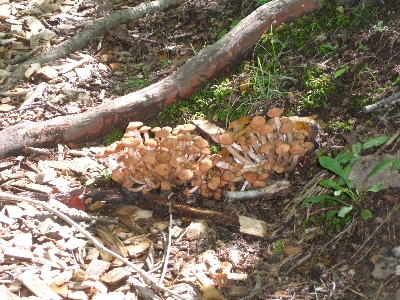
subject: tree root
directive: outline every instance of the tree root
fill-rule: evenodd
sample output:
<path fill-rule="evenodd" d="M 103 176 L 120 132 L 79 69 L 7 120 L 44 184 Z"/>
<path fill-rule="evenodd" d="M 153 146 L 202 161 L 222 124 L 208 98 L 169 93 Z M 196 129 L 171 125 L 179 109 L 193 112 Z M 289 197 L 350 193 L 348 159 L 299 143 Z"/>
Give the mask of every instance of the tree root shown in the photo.
<path fill-rule="evenodd" d="M 40 123 L 26 122 L 4 129 L 0 137 L 0 159 L 21 152 L 24 146 L 49 146 L 58 143 L 83 142 L 112 128 L 126 126 L 131 120 L 138 120 L 175 101 L 184 99 L 207 82 L 211 78 L 224 69 L 237 63 L 243 55 L 255 45 L 266 31 L 270 30 L 283 22 L 287 22 L 303 13 L 314 11 L 322 6 L 323 0 L 275 0 L 260 7 L 240 22 L 229 32 L 214 44 L 206 47 L 177 71 L 168 77 L 139 91 L 126 95 L 87 111 L 73 116 L 61 116 Z M 104 23 L 110 24 L 111 20 L 107 23 L 107 17 L 94 26 L 94 31 L 85 31 L 68 41 L 67 45 L 44 54 L 19 66 L 12 77 L 17 78 L 17 73 L 22 74 L 25 67 L 39 60 L 48 62 L 66 55 L 71 52 L 77 50 L 82 46 L 81 39 L 93 39 L 95 33 L 99 34 L 105 27 Z M 150 11 L 147 5 L 141 5 L 139 10 L 135 10 L 135 14 L 129 10 L 121 15 L 122 19 L 153 11 L 162 7 L 167 3 L 155 1 L 150 3 Z M 168 3 L 179 3 L 183 0 L 176 0 Z M 14 86 L 9 79 L 7 87 Z M 115 25 L 121 21 L 113 21 Z"/>

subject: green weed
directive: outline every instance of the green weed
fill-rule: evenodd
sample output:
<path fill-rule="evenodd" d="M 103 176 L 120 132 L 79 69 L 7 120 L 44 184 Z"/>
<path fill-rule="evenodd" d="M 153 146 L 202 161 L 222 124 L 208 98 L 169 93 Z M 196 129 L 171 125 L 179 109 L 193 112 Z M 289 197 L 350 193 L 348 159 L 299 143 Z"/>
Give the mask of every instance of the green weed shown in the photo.
<path fill-rule="evenodd" d="M 332 191 L 329 195 L 320 195 L 307 197 L 303 202 L 303 206 L 311 207 L 313 203 L 320 203 L 326 201 L 330 201 L 341 207 L 339 209 L 331 210 L 326 213 L 326 219 L 331 220 L 336 216 L 343 218 L 354 209 L 361 209 L 361 216 L 364 221 L 372 218 L 372 213 L 369 209 L 362 208 L 362 206 L 366 193 L 371 192 L 378 192 L 384 184 L 381 182 L 369 187 L 364 186 L 370 177 L 381 172 L 392 165 L 392 171 L 397 170 L 400 166 L 400 159 L 386 159 L 379 163 L 375 167 L 365 178 L 361 191 L 356 191 L 355 186 L 353 181 L 349 180 L 348 176 L 354 163 L 360 158 L 361 151 L 373 147 L 378 146 L 386 142 L 388 136 L 374 138 L 362 144 L 359 142 L 354 145 L 351 150 L 342 152 L 334 158 L 324 156 L 319 158 L 319 162 L 322 167 L 332 172 L 339 177 L 335 180 L 329 179 L 320 182 L 321 186 Z"/>
<path fill-rule="evenodd" d="M 169 124 L 169 126 L 174 126 L 178 124 L 186 123 L 193 119 L 202 118 L 213 120 L 215 122 L 228 122 L 226 121 L 237 119 L 247 114 L 248 110 L 248 105 L 245 105 L 245 102 L 239 101 L 231 103 L 230 98 L 233 88 L 229 79 L 226 79 L 218 84 L 214 85 L 209 84 L 201 91 L 193 95 L 186 101 L 180 101 L 164 107 L 162 111 L 158 114 L 156 123 L 152 124 L 152 126 L 156 126 L 164 124 Z"/>
<path fill-rule="evenodd" d="M 331 92 L 336 89 L 336 83 L 325 75 L 322 70 L 315 68 L 309 68 L 304 72 L 302 81 L 306 91 L 303 97 L 303 106 L 306 108 L 317 108 L 322 106 L 323 101 L 328 99 Z M 327 106 L 323 108 L 328 108 Z"/>
<path fill-rule="evenodd" d="M 275 246 L 274 253 L 275 253 L 279 255 L 281 255 L 283 251 L 284 244 L 285 243 L 280 240 L 278 240 L 275 242 Z"/>
<path fill-rule="evenodd" d="M 105 144 L 106 146 L 110 145 L 115 142 L 121 140 L 122 136 L 123 138 L 124 133 L 122 130 L 118 129 L 114 129 L 107 133 L 105 139 Z"/>

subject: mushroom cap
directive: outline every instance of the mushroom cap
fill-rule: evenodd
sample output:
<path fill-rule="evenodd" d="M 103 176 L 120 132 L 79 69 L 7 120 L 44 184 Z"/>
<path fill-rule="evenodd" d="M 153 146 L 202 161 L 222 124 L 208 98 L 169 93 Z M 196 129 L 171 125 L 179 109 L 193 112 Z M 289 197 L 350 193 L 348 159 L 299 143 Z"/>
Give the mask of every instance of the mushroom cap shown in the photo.
<path fill-rule="evenodd" d="M 306 149 L 311 150 L 314 148 L 314 143 L 312 142 L 304 142 L 303 144 Z"/>
<path fill-rule="evenodd" d="M 198 148 L 196 145 L 188 145 L 184 150 L 186 154 L 197 154 L 195 153 L 199 154 L 200 152 L 199 146 Z"/>
<path fill-rule="evenodd" d="M 170 158 L 169 163 L 172 167 L 176 169 L 179 165 L 183 165 L 187 163 L 188 161 L 188 159 L 184 156 L 179 154 L 175 154 L 177 155 L 174 155 Z"/>
<path fill-rule="evenodd" d="M 206 172 L 210 169 L 211 169 L 213 165 L 213 161 L 212 163 L 211 159 L 207 158 L 204 158 L 198 163 L 200 171 L 205 172 Z"/>
<path fill-rule="evenodd" d="M 293 143 L 289 150 L 290 154 L 295 155 L 300 155 L 304 154 L 305 150 L 305 148 L 301 145 L 298 143 Z"/>
<path fill-rule="evenodd" d="M 275 108 L 270 109 L 267 113 L 267 115 L 269 118 L 273 118 L 281 116 L 283 112 L 283 109 L 275 107 Z"/>
<path fill-rule="evenodd" d="M 251 183 L 252 183 L 257 180 L 258 176 L 258 173 L 253 171 L 247 171 L 245 172 L 244 172 L 242 176 L 243 178 L 244 179 Z"/>
<path fill-rule="evenodd" d="M 129 156 L 125 158 L 122 162 L 125 166 L 128 166 L 133 165 L 138 162 L 138 159 L 136 157 L 132 156 Z"/>
<path fill-rule="evenodd" d="M 260 116 L 256 116 L 252 118 L 249 124 L 249 125 L 253 130 L 258 131 L 266 124 L 266 121 L 264 117 Z"/>
<path fill-rule="evenodd" d="M 240 145 L 242 149 L 244 152 L 248 152 L 250 150 L 250 146 L 246 143 L 241 143 Z"/>
<path fill-rule="evenodd" d="M 130 122 L 128 125 L 126 130 L 129 131 L 129 130 L 133 130 L 137 129 L 142 126 L 143 126 L 143 123 L 139 121 L 132 121 L 134 122 Z"/>
<path fill-rule="evenodd" d="M 210 190 L 217 190 L 219 188 L 221 180 L 219 176 L 214 176 L 208 181 L 207 186 Z"/>
<path fill-rule="evenodd" d="M 261 180 L 257 180 L 252 183 L 252 184 L 254 188 L 262 188 L 266 186 L 266 182 Z"/>
<path fill-rule="evenodd" d="M 200 151 L 201 154 L 206 155 L 210 155 L 211 154 L 211 150 L 208 148 L 202 148 Z"/>
<path fill-rule="evenodd" d="M 183 133 L 180 133 L 177 135 L 178 141 L 184 141 L 188 142 L 192 141 L 192 137 L 189 135 L 187 135 Z"/>
<path fill-rule="evenodd" d="M 272 148 L 272 144 L 268 143 L 261 145 L 258 150 L 259 153 L 265 153 L 269 152 Z"/>
<path fill-rule="evenodd" d="M 167 126 L 162 128 L 159 131 L 155 132 L 155 137 L 158 138 L 162 138 L 166 137 L 171 133 L 172 129 L 172 128 Z"/>
<path fill-rule="evenodd" d="M 193 138 L 193 141 L 196 146 L 200 148 L 205 148 L 209 147 L 209 145 L 208 141 L 204 139 L 204 138 L 200 136 L 197 136 Z"/>
<path fill-rule="evenodd" d="M 151 131 L 152 132 L 154 133 L 159 131 L 160 129 L 161 131 L 161 127 L 157 127 L 159 126 L 152 128 Z"/>
<path fill-rule="evenodd" d="M 193 177 L 194 175 L 192 170 L 186 169 L 178 173 L 177 177 L 181 180 L 185 182 L 190 181 Z"/>
<path fill-rule="evenodd" d="M 148 126 L 142 126 L 138 131 L 141 133 L 146 132 L 152 128 Z"/>
<path fill-rule="evenodd" d="M 287 123 L 283 124 L 280 129 L 280 133 L 282 134 L 286 134 L 292 131 L 294 127 L 294 125 L 295 124 L 287 122 L 289 123 Z"/>
<path fill-rule="evenodd" d="M 196 128 L 197 127 L 193 124 L 189 124 L 190 123 L 186 124 L 183 124 L 180 128 L 181 132 L 191 132 L 195 130 Z"/>
<path fill-rule="evenodd" d="M 154 173 L 161 176 L 165 176 L 169 174 L 171 172 L 172 168 L 172 166 L 168 163 L 158 163 L 154 165 Z"/>
<path fill-rule="evenodd" d="M 104 155 L 106 156 L 110 154 L 119 152 L 123 150 L 124 146 L 118 142 L 116 142 L 112 144 L 106 147 L 105 147 L 104 151 Z"/>
<path fill-rule="evenodd" d="M 256 180 L 262 180 L 260 181 L 266 180 L 269 176 L 269 172 L 268 174 L 265 170 L 264 172 L 262 172 L 258 174 L 258 179 Z"/>
<path fill-rule="evenodd" d="M 233 143 L 234 141 L 234 137 L 233 132 L 226 132 L 218 136 L 218 142 L 222 145 L 229 145 Z"/>
<path fill-rule="evenodd" d="M 149 165 L 153 165 L 157 163 L 157 158 L 156 160 L 157 152 L 155 151 L 148 151 L 141 157 L 141 161 Z"/>
<path fill-rule="evenodd" d="M 178 141 L 177 137 L 173 136 L 167 136 L 163 142 L 162 141 L 162 146 L 169 149 L 173 149 L 177 147 L 179 145 L 179 141 Z"/>
<path fill-rule="evenodd" d="M 171 160 L 172 155 L 168 152 L 161 152 L 156 155 L 156 158 L 158 162 L 169 162 L 170 158 Z"/>
<path fill-rule="evenodd" d="M 123 168 L 119 167 L 115 169 L 114 169 L 111 174 L 111 177 L 115 182 L 120 183 L 124 180 L 126 176 L 130 174 L 130 170 L 127 168 Z"/>
<path fill-rule="evenodd" d="M 290 148 L 291 148 L 289 144 L 284 143 L 280 143 L 280 144 L 276 146 L 275 150 L 276 154 L 281 155 L 282 155 L 289 152 Z"/>
<path fill-rule="evenodd" d="M 155 139 L 148 139 L 148 140 L 144 142 L 145 147 L 146 146 L 153 147 L 158 147 L 158 141 Z"/>
<path fill-rule="evenodd" d="M 274 127 L 268 124 L 266 124 L 260 129 L 259 133 L 262 135 L 264 135 L 269 134 L 274 132 Z"/>
<path fill-rule="evenodd" d="M 122 180 L 121 185 L 126 188 L 130 188 L 134 186 L 132 185 L 136 184 L 131 180 L 127 178 L 126 178 Z"/>
<path fill-rule="evenodd" d="M 166 180 L 164 180 L 160 182 L 160 188 L 165 191 L 171 190 L 172 187 L 170 182 Z"/>
<path fill-rule="evenodd" d="M 273 170 L 277 173 L 283 173 L 284 169 L 284 167 L 282 165 L 276 164 L 273 166 Z"/>
<path fill-rule="evenodd" d="M 199 166 L 197 162 L 195 161 L 189 161 L 185 164 L 185 168 L 192 170 L 195 170 L 199 168 Z"/>
<path fill-rule="evenodd" d="M 256 144 L 259 141 L 257 137 L 253 135 L 254 136 L 251 136 L 246 139 L 246 143 L 251 146 Z"/>
<path fill-rule="evenodd" d="M 222 174 L 222 179 L 226 181 L 230 181 L 234 179 L 236 177 L 235 174 L 229 171 L 227 171 Z"/>

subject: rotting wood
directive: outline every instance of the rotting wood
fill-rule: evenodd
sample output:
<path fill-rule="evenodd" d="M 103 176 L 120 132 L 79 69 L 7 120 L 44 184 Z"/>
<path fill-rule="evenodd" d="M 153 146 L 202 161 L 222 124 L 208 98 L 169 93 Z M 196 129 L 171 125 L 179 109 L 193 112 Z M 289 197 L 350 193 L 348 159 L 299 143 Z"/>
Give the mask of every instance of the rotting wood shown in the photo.
<path fill-rule="evenodd" d="M 72 141 L 87 140 L 104 132 L 111 128 L 126 126 L 131 120 L 139 120 L 164 106 L 186 98 L 203 85 L 210 79 L 226 68 L 237 63 L 242 56 L 254 46 L 265 32 L 304 13 L 311 12 L 322 7 L 323 0 L 275 0 L 260 7 L 240 22 L 229 32 L 214 44 L 206 47 L 176 72 L 164 79 L 139 91 L 124 96 L 74 116 L 60 116 L 53 119 L 38 123 L 30 122 L 25 122 L 15 125 L 3 130 L 0 139 L 0 160 L 10 155 L 19 153 L 24 146 L 39 145 L 47 146 L 59 143 L 67 143 Z"/>

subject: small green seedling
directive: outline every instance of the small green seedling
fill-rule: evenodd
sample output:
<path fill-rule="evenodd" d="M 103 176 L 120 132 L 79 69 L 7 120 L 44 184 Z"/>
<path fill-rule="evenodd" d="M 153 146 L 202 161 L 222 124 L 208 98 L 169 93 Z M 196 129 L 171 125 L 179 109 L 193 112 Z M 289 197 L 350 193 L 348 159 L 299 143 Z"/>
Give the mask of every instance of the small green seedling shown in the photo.
<path fill-rule="evenodd" d="M 339 77 L 344 73 L 349 70 L 349 66 L 346 64 L 342 64 L 344 65 L 339 66 L 338 70 L 334 73 L 334 79 L 338 78 Z"/>
<path fill-rule="evenodd" d="M 361 151 L 373 147 L 378 146 L 386 142 L 388 136 L 382 136 L 370 140 L 362 144 L 357 142 L 351 150 L 340 153 L 335 159 L 325 156 L 319 157 L 319 162 L 322 167 L 329 170 L 338 176 L 337 180 L 328 179 L 321 182 L 321 186 L 332 191 L 330 195 L 320 195 L 307 197 L 303 202 L 303 206 L 310 207 L 314 203 L 318 203 L 323 201 L 330 200 L 342 206 L 336 210 L 331 210 L 326 213 L 326 219 L 330 220 L 336 216 L 343 218 L 352 210 L 360 208 L 367 192 L 378 192 L 384 183 L 380 182 L 368 188 L 364 187 L 369 178 L 381 172 L 392 165 L 392 171 L 397 170 L 400 166 L 400 159 L 386 159 L 376 165 L 374 169 L 367 175 L 363 183 L 361 191 L 356 191 L 355 186 L 353 181 L 349 180 L 348 176 L 355 161 L 359 160 Z M 365 220 L 372 218 L 372 212 L 367 209 L 361 209 L 361 217 Z M 341 165 L 345 165 L 342 169 Z"/>

